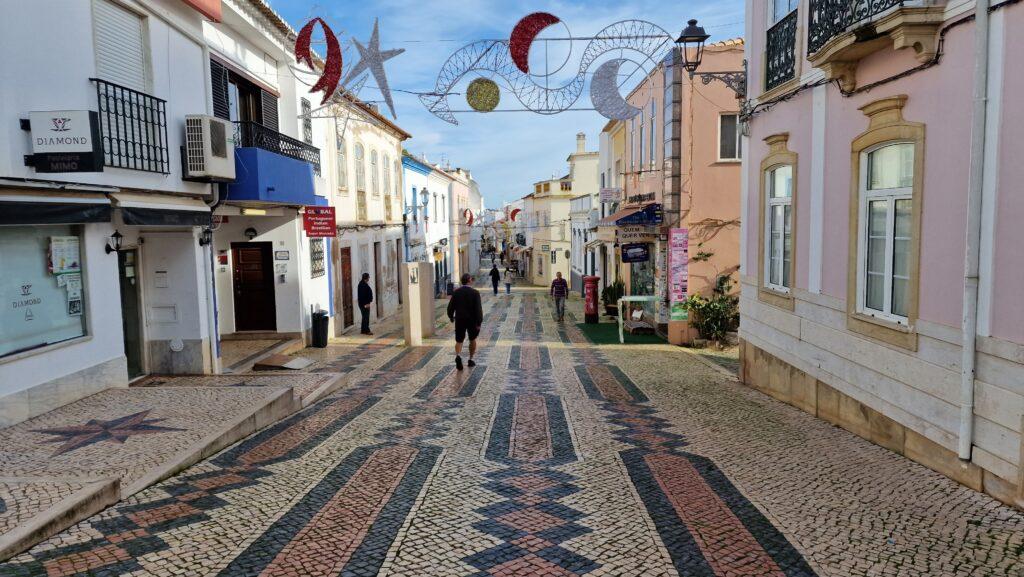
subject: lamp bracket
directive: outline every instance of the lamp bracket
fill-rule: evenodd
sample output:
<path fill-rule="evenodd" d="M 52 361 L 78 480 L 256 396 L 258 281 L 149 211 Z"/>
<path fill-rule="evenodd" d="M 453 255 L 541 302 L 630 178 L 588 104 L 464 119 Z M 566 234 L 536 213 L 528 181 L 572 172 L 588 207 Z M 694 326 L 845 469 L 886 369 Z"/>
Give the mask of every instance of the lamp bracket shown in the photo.
<path fill-rule="evenodd" d="M 747 64 L 744 60 L 744 69 L 740 71 L 714 72 L 691 74 L 691 77 L 695 76 L 699 78 L 704 86 L 709 85 L 712 81 L 717 80 L 723 83 L 733 90 L 736 94 L 737 99 L 745 99 L 747 94 Z"/>

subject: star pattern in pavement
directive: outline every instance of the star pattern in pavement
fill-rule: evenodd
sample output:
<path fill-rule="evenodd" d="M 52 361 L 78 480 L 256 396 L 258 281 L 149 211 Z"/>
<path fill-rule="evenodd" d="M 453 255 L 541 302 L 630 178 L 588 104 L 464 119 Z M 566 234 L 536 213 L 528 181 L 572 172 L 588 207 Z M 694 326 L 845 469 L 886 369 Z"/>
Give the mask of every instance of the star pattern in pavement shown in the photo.
<path fill-rule="evenodd" d="M 392 49 L 381 52 L 379 44 L 379 37 L 378 22 L 376 19 L 369 44 L 365 46 L 353 37 L 353 42 L 360 55 L 360 60 L 352 69 L 345 78 L 341 85 L 347 85 L 350 80 L 367 71 L 371 73 L 390 110 L 392 117 L 397 118 L 383 63 L 388 60 L 404 52 L 406 49 Z"/>
<path fill-rule="evenodd" d="M 32 431 L 55 436 L 43 442 L 54 443 L 64 443 L 54 452 L 53 456 L 61 455 L 92 444 L 104 441 L 114 441 L 122 444 L 131 436 L 177 431 L 182 431 L 182 429 L 160 426 L 155 424 L 165 419 L 146 419 L 151 409 L 135 413 L 107 421 L 91 419 L 84 425 L 33 430 Z"/>

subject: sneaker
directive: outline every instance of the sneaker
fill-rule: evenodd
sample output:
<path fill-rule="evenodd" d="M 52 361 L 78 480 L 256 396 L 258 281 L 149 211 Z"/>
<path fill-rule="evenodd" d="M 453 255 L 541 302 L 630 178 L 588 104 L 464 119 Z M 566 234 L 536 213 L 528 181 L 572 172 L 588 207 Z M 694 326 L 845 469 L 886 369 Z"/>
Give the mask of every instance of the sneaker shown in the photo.
<path fill-rule="evenodd" d="M 455 358 L 455 362 L 457 370 L 462 371 L 463 369 L 463 364 L 461 356 L 456 356 Z"/>
<path fill-rule="evenodd" d="M 471 367 L 475 367 L 476 365 L 475 361 L 473 359 L 469 359 L 467 366 Z"/>

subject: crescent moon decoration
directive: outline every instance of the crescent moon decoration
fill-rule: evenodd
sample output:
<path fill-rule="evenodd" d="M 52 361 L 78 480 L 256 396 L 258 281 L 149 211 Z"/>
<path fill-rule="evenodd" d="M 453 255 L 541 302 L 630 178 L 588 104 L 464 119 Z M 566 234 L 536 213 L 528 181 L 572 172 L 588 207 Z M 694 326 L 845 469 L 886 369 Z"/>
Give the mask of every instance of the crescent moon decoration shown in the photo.
<path fill-rule="evenodd" d="M 517 208 L 512 211 L 510 215 L 510 219 L 515 222 L 517 214 L 522 210 Z"/>
<path fill-rule="evenodd" d="M 467 88 L 466 95 L 467 103 L 475 110 L 479 112 L 489 112 L 494 110 L 500 102 L 500 89 L 494 81 L 484 78 L 477 78 L 471 82 Z"/>
<path fill-rule="evenodd" d="M 537 12 L 528 15 L 521 19 L 513 29 L 509 41 L 509 51 L 512 59 L 517 68 L 525 74 L 529 74 L 529 51 L 537 35 L 550 25 L 560 22 L 558 17 L 546 12 Z"/>
<path fill-rule="evenodd" d="M 323 29 L 327 47 L 327 55 L 320 78 L 309 90 L 311 94 L 318 91 L 323 91 L 324 95 L 320 105 L 326 104 L 336 91 L 342 72 L 342 54 L 337 37 L 327 23 L 322 19 L 318 17 L 306 23 L 300 31 L 296 39 L 294 50 L 297 62 L 306 64 L 311 70 L 316 70 L 310 48 L 314 26 L 319 23 Z"/>
<path fill-rule="evenodd" d="M 591 79 L 590 94 L 592 102 L 596 110 L 605 117 L 612 120 L 630 120 L 642 111 L 631 105 L 622 97 L 617 84 L 618 74 L 624 59 L 612 59 L 599 66 Z"/>
<path fill-rule="evenodd" d="M 512 93 L 524 107 L 536 113 L 550 115 L 568 110 L 577 102 L 585 87 L 587 71 L 602 55 L 614 51 L 630 50 L 639 54 L 653 65 L 657 64 L 666 47 L 672 44 L 673 36 L 655 24 L 640 20 L 624 20 L 606 27 L 590 39 L 582 55 L 577 75 L 560 87 L 546 87 L 538 84 L 513 61 L 509 41 L 485 40 L 471 43 L 453 53 L 441 68 L 433 91 L 419 96 L 421 101 L 430 112 L 449 123 L 458 124 L 449 104 L 448 98 L 458 83 L 474 72 L 492 74 L 502 77 Z"/>
<path fill-rule="evenodd" d="M 474 215 L 471 209 L 465 209 L 463 215 L 466 220 L 467 224 L 467 225 L 472 226 L 474 219 Z"/>

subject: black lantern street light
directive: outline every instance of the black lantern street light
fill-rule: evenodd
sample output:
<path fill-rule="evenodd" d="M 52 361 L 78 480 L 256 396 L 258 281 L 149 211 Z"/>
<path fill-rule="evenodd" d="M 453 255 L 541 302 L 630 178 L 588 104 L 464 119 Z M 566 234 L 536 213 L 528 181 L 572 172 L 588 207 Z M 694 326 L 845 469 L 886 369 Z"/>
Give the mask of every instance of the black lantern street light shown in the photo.
<path fill-rule="evenodd" d="M 198 239 L 199 246 L 206 246 L 212 244 L 213 234 L 213 230 L 209 227 L 205 227 L 201 232 Z"/>
<path fill-rule="evenodd" d="M 105 250 L 107 254 L 120 251 L 122 246 L 123 235 L 119 231 L 115 230 L 113 234 L 109 237 L 109 241 L 105 247 Z"/>
<path fill-rule="evenodd" d="M 747 64 L 744 60 L 742 71 L 735 71 L 700 73 L 696 72 L 702 62 L 705 42 L 710 36 L 698 23 L 696 19 L 691 19 L 676 41 L 680 48 L 684 68 L 688 71 L 690 78 L 699 77 L 703 85 L 708 85 L 714 80 L 719 80 L 734 90 L 737 100 L 745 100 L 747 95 Z"/>

